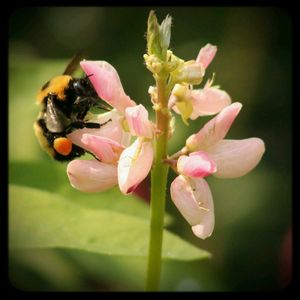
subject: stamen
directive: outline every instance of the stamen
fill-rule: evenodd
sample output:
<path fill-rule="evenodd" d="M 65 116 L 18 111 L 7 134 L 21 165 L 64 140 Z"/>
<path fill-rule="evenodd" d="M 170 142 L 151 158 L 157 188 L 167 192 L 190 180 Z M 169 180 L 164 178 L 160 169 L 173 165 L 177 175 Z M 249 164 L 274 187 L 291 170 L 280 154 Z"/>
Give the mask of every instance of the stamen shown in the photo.
<path fill-rule="evenodd" d="M 199 202 L 198 203 L 199 208 L 207 212 L 211 211 L 209 210 L 211 209 L 206 208 L 202 206 L 201 207 L 202 203 L 201 201 Z"/>

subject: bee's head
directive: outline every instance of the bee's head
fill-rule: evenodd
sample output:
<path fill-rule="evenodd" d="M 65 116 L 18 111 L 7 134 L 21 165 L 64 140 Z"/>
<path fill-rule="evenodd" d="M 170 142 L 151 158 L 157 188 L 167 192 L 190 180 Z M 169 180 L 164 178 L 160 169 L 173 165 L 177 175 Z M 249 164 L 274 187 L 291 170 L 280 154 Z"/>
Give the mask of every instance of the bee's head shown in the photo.
<path fill-rule="evenodd" d="M 93 75 L 89 75 L 89 76 L 82 78 L 74 80 L 73 84 L 73 88 L 74 88 L 76 94 L 82 96 L 92 96 L 90 97 L 96 96 L 96 93 L 88 77 L 92 76 Z"/>

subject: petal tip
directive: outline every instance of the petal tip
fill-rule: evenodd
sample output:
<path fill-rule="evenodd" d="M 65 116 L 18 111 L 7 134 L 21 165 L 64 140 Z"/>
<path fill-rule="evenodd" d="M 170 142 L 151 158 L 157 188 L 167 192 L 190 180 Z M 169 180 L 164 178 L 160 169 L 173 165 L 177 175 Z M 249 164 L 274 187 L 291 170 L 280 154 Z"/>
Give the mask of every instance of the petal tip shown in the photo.
<path fill-rule="evenodd" d="M 92 62 L 94 61 L 87 60 L 83 59 L 85 60 L 80 61 L 80 63 L 79 63 L 82 69 L 85 71 L 84 68 L 94 63 Z"/>
<path fill-rule="evenodd" d="M 205 239 L 211 236 L 212 235 L 212 231 L 207 231 L 204 225 L 202 224 L 199 224 L 192 226 L 192 230 L 194 234 L 195 235 L 200 238 L 203 239 Z"/>
<path fill-rule="evenodd" d="M 243 105 L 243 104 L 239 102 L 235 102 L 231 105 L 234 107 L 234 109 L 235 107 L 238 112 L 242 109 Z"/>
<path fill-rule="evenodd" d="M 266 150 L 265 144 L 263 140 L 259 138 L 253 138 L 254 142 L 255 144 L 256 142 L 256 147 L 257 151 L 256 149 L 258 155 L 261 158 L 264 153 Z"/>

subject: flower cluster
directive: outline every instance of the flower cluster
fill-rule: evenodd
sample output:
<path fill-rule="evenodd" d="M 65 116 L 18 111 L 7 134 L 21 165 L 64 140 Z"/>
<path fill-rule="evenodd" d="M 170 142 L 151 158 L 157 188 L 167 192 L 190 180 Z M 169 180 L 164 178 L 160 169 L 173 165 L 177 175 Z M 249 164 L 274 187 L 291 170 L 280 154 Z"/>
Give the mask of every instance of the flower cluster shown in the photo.
<path fill-rule="evenodd" d="M 148 174 L 151 168 L 153 159 L 153 149 L 152 140 L 154 125 L 148 120 L 148 113 L 143 105 L 137 105 L 130 97 L 125 94 L 117 72 L 110 64 L 104 61 L 82 61 L 81 66 L 86 74 L 93 74 L 90 79 L 95 89 L 100 97 L 114 108 L 114 109 L 107 113 L 94 116 L 91 121 L 106 125 L 97 130 L 84 128 L 71 133 L 67 136 L 75 144 L 92 153 L 98 159 L 90 160 L 74 160 L 70 162 L 67 168 L 67 172 L 72 186 L 83 192 L 100 192 L 119 184 L 120 190 L 125 194 L 131 193 L 136 187 Z M 136 137 L 136 139 L 131 145 L 131 137 Z M 107 120 L 112 120 L 106 124 Z"/>
<path fill-rule="evenodd" d="M 243 106 L 239 102 L 232 103 L 230 96 L 217 86 L 213 86 L 213 80 L 208 80 L 202 89 L 194 89 L 194 85 L 199 85 L 204 77 L 206 69 L 213 59 L 217 51 L 217 47 L 209 44 L 200 50 L 196 60 L 185 61 L 175 56 L 170 50 L 166 50 L 166 64 L 162 65 L 157 57 L 151 54 L 145 56 L 146 66 L 154 74 L 160 73 L 163 67 L 169 75 L 169 81 L 171 88 L 168 103 L 169 114 L 173 111 L 180 116 L 185 124 L 201 116 L 217 115 L 208 122 L 199 132 L 188 137 L 184 147 L 178 152 L 165 160 L 178 175 L 172 183 L 170 189 L 172 200 L 180 212 L 191 226 L 195 235 L 203 239 L 211 235 L 214 227 L 214 213 L 213 198 L 209 187 L 204 178 L 210 175 L 222 178 L 232 178 L 245 175 L 257 165 L 265 150 L 263 141 L 258 138 L 251 138 L 240 140 L 234 140 L 224 139 L 231 126 Z M 77 189 L 84 192 L 100 192 L 118 185 L 122 193 L 127 194 L 132 193 L 135 189 L 146 177 L 150 171 L 154 160 L 154 146 L 155 136 L 160 134 L 155 125 L 149 120 L 146 108 L 142 104 L 137 105 L 124 91 L 117 71 L 108 63 L 104 61 L 81 61 L 81 67 L 87 75 L 94 74 L 89 77 L 99 97 L 112 106 L 113 110 L 104 114 L 94 115 L 92 121 L 102 124 L 111 120 L 99 129 L 79 129 L 67 135 L 73 143 L 92 153 L 98 159 L 88 160 L 72 160 L 67 167 L 67 173 L 72 186 Z M 157 91 L 155 87 L 150 87 L 149 91 L 154 107 L 157 102 Z M 174 133 L 174 128 L 170 128 L 169 137 Z"/>

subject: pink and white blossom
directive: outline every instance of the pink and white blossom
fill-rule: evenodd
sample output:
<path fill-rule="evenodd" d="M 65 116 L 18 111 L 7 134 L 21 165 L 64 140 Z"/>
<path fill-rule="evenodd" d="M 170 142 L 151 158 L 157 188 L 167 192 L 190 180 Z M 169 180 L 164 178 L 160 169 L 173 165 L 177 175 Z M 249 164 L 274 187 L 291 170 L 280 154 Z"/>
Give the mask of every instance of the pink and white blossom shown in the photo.
<path fill-rule="evenodd" d="M 211 147 L 207 150 L 212 160 L 216 163 L 217 167 L 217 171 L 213 175 L 220 178 L 234 178 L 243 176 L 255 168 L 260 161 L 265 150 L 265 146 L 263 141 L 258 138 L 249 138 L 247 139 L 237 140 L 233 140 L 225 139 L 220 141 Z"/>
<path fill-rule="evenodd" d="M 105 163 L 115 163 L 119 160 L 120 155 L 125 148 L 125 146 L 113 140 L 106 137 L 96 136 L 89 134 L 83 134 L 82 137 L 81 141 L 84 146 L 85 150 L 86 150 L 93 153 L 99 160 Z"/>
<path fill-rule="evenodd" d="M 218 47 L 208 44 L 199 51 L 196 61 L 185 62 L 174 78 L 180 81 L 174 87 L 169 98 L 168 107 L 180 115 L 186 124 L 188 119 L 193 120 L 201 116 L 217 115 L 205 124 L 199 131 L 188 138 L 174 167 L 178 174 L 172 183 L 170 189 L 172 201 L 186 220 L 191 225 L 193 233 L 198 237 L 204 239 L 212 234 L 215 222 L 213 198 L 208 184 L 204 178 L 211 175 L 221 178 L 233 178 L 242 176 L 248 173 L 259 163 L 265 150 L 264 142 L 256 137 L 239 140 L 224 139 L 241 109 L 243 104 L 236 102 L 231 104 L 231 98 L 226 92 L 213 85 L 209 80 L 203 89 L 193 89 L 191 84 L 201 81 L 206 69 L 213 59 Z M 100 192 L 118 185 L 122 193 L 129 194 L 146 178 L 151 169 L 154 157 L 153 142 L 155 130 L 155 126 L 149 119 L 148 112 L 143 105 L 137 105 L 124 91 L 117 71 L 108 63 L 104 61 L 82 61 L 81 66 L 90 79 L 99 97 L 115 108 L 111 111 L 101 115 L 96 115 L 89 121 L 98 123 L 102 125 L 99 129 L 81 129 L 68 134 L 68 138 L 75 144 L 96 156 L 94 160 L 74 160 L 68 164 L 67 172 L 71 185 L 78 190 L 85 192 Z M 151 95 L 153 101 L 158 95 L 153 89 Z M 130 143 L 133 136 L 134 142 Z"/>
<path fill-rule="evenodd" d="M 146 139 L 151 139 L 153 135 L 153 125 L 148 118 L 148 112 L 142 105 L 138 105 L 125 94 L 117 72 L 111 65 L 104 61 L 81 61 L 81 66 L 90 79 L 96 91 L 100 97 L 115 108 L 115 109 L 107 113 L 99 115 L 95 115 L 89 122 L 94 122 L 103 125 L 98 129 L 88 129 L 86 128 L 74 131 L 68 135 L 72 142 L 94 155 L 98 159 L 90 160 L 75 160 L 69 163 L 67 171 L 72 186 L 82 191 L 94 192 L 98 192 L 119 184 L 120 190 L 125 194 L 131 193 L 136 187 L 148 174 L 151 168 L 153 159 L 153 149 L 152 142 Z M 131 136 L 137 136 L 136 141 L 130 145 Z"/>
<path fill-rule="evenodd" d="M 200 116 L 208 116 L 213 115 L 220 112 L 222 109 L 231 104 L 231 98 L 227 92 L 216 87 L 204 87 L 204 89 L 197 89 L 191 91 L 191 100 L 193 108 L 193 111 L 190 117 L 191 120 L 195 120 Z"/>
<path fill-rule="evenodd" d="M 100 98 L 101 98 L 120 112 L 123 113 L 127 107 L 134 106 L 137 104 L 127 95 L 125 93 L 118 74 L 114 67 L 105 61 L 91 61 L 85 60 L 80 62 L 82 68 L 89 78 Z"/>
<path fill-rule="evenodd" d="M 173 109 L 176 113 L 181 114 L 183 118 L 188 119 L 194 120 L 201 116 L 208 116 L 213 115 L 220 112 L 222 109 L 231 104 L 231 98 L 228 93 L 216 87 L 205 86 L 203 89 L 194 89 L 192 90 L 185 86 L 176 84 L 169 99 L 168 107 Z"/>
<path fill-rule="evenodd" d="M 117 171 L 116 165 L 108 164 L 100 162 L 96 160 L 73 160 L 68 164 L 67 169 L 67 173 L 70 182 L 73 187 L 83 192 L 101 192 L 111 188 L 118 184 Z"/>
<path fill-rule="evenodd" d="M 95 136 L 105 137 L 125 146 L 129 145 L 131 140 L 131 136 L 129 132 L 124 131 L 123 124 L 125 118 L 115 110 L 102 114 L 96 114 L 88 121 L 100 124 L 106 124 L 97 129 L 93 129 L 85 128 L 74 131 L 66 136 L 75 144 L 83 148 L 86 147 L 81 141 L 83 134 L 91 134 Z"/>
<path fill-rule="evenodd" d="M 207 123 L 204 126 L 198 133 L 192 135 L 188 138 L 186 142 L 186 146 L 190 151 L 205 150 L 224 138 L 241 109 L 243 104 L 236 102 L 226 107 L 216 116 Z"/>
<path fill-rule="evenodd" d="M 118 179 L 119 187 L 122 193 L 127 194 L 132 193 L 139 183 L 143 181 L 146 177 L 150 171 L 152 165 L 154 153 L 152 143 L 142 138 L 137 138 L 135 142 L 130 146 L 125 149 L 122 153 L 119 159 L 118 166 Z"/>
<path fill-rule="evenodd" d="M 214 221 L 213 209 L 212 210 L 207 206 L 208 210 L 197 208 L 197 203 L 207 203 L 213 207 L 212 202 L 212 196 L 206 181 L 202 178 L 209 175 L 213 175 L 220 178 L 233 178 L 243 176 L 252 170 L 260 161 L 265 150 L 264 142 L 258 138 L 251 138 L 240 140 L 230 140 L 224 139 L 232 124 L 243 106 L 239 103 L 234 103 L 229 106 L 225 107 L 219 114 L 208 122 L 198 133 L 194 134 L 187 139 L 184 152 L 189 152 L 189 155 L 181 155 L 177 162 L 177 170 L 180 175 L 176 177 L 171 186 L 171 196 L 173 201 L 181 213 L 192 226 L 192 229 L 195 235 L 201 238 L 205 238 L 212 233 Z"/>
<path fill-rule="evenodd" d="M 210 175 L 216 172 L 217 170 L 215 162 L 211 159 L 209 157 L 206 153 L 202 151 L 201 151 L 190 153 L 189 156 L 184 155 L 180 156 L 177 162 L 177 169 L 180 174 L 194 178 L 202 178 Z"/>
<path fill-rule="evenodd" d="M 153 134 L 153 126 L 149 120 L 148 117 L 148 112 L 142 104 L 135 106 L 126 108 L 125 113 L 125 115 L 129 129 L 131 135 L 136 136 L 151 138 Z"/>
<path fill-rule="evenodd" d="M 178 175 L 172 183 L 170 189 L 171 196 L 172 200 L 177 208 L 186 220 L 192 227 L 193 233 L 198 237 L 204 239 L 208 237 L 212 234 L 214 227 L 214 211 L 213 198 L 209 187 L 207 183 L 204 179 L 199 178 L 195 179 L 191 178 L 182 175 Z"/>
<path fill-rule="evenodd" d="M 199 84 L 204 76 L 206 69 L 213 59 L 217 51 L 217 47 L 207 43 L 205 47 L 201 48 L 197 57 L 196 61 L 186 62 L 184 70 L 186 69 L 185 73 L 181 71 L 181 77 L 179 77 L 183 83 L 179 84 L 175 84 L 169 99 L 168 104 L 169 109 L 173 109 L 178 115 L 179 113 L 186 124 L 188 119 L 194 120 L 201 116 L 209 116 L 220 112 L 225 107 L 231 104 L 231 98 L 228 93 L 215 86 L 211 86 L 213 80 L 209 80 L 203 89 L 193 89 L 192 84 Z M 188 75 L 182 76 L 189 71 L 192 77 L 200 78 L 199 82 L 193 82 L 190 80 L 189 82 L 182 80 Z M 202 69 L 202 73 L 198 71 Z M 196 72 L 192 70 L 199 70 Z"/>

